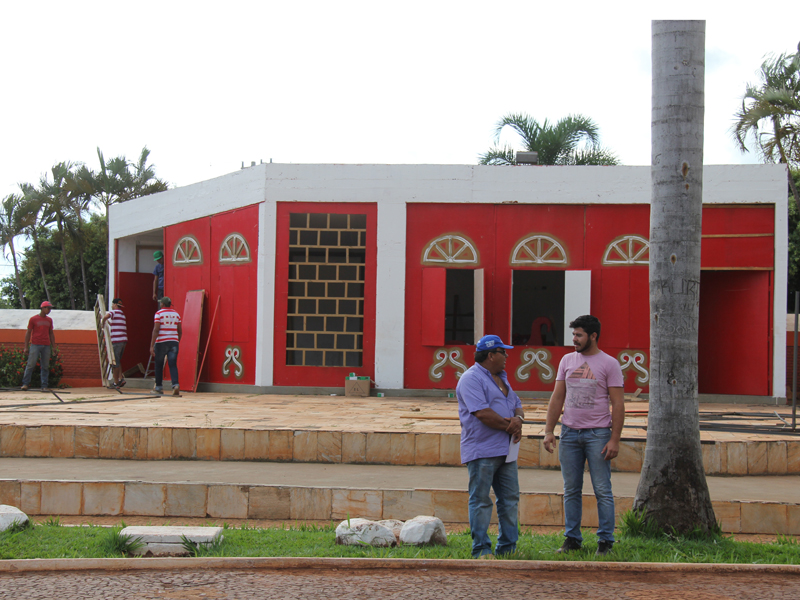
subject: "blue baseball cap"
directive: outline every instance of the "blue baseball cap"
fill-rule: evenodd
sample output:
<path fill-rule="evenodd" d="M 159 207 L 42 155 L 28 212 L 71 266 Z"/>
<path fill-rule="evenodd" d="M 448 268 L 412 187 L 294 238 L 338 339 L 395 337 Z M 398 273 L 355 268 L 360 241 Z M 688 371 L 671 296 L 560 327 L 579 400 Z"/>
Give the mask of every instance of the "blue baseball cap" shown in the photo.
<path fill-rule="evenodd" d="M 499 348 L 509 349 L 513 349 L 513 346 L 503 344 L 503 343 L 500 337 L 496 335 L 486 335 L 479 340 L 476 347 L 477 351 L 495 350 Z"/>

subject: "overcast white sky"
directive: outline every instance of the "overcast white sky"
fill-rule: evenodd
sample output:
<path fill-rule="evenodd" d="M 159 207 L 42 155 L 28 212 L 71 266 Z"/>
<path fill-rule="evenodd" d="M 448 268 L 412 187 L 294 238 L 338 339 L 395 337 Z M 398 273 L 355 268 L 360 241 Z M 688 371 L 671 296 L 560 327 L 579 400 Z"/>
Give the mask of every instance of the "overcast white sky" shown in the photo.
<path fill-rule="evenodd" d="M 133 159 L 146 144 L 159 176 L 178 187 L 228 173 L 253 160 L 301 163 L 417 163 L 476 164 L 478 154 L 491 147 L 494 124 L 506 112 L 526 112 L 542 121 L 581 112 L 599 123 L 602 142 L 629 165 L 650 164 L 651 19 L 660 18 L 706 19 L 706 94 L 705 163 L 710 164 L 757 162 L 755 155 L 742 155 L 730 139 L 729 128 L 747 82 L 752 81 L 766 53 L 794 52 L 800 40 L 800 1 L 772 0 L 754 13 L 730 3 L 673 1 L 662 11 L 640 1 L 502 2 L 437 1 L 369 2 L 178 1 L 98 2 L 4 2 L 0 10 L 1 90 L 0 198 L 17 191 L 18 182 L 34 182 L 58 160 L 81 161 L 96 169 L 98 145 L 108 158 L 122 153 Z"/>

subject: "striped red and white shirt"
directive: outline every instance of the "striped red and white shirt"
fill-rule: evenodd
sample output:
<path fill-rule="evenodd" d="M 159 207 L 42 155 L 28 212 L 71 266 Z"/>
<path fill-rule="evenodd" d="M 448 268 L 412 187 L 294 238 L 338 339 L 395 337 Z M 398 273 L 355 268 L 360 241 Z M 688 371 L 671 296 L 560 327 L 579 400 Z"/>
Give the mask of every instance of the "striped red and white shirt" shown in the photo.
<path fill-rule="evenodd" d="M 171 341 L 180 342 L 177 331 L 177 325 L 182 322 L 180 315 L 173 308 L 163 308 L 155 313 L 154 322 L 160 323 L 160 327 L 156 343 Z"/>
<path fill-rule="evenodd" d="M 126 342 L 128 341 L 127 335 L 126 318 L 124 312 L 118 309 L 113 309 L 107 312 L 110 316 L 109 322 L 110 326 L 110 335 L 112 344 Z"/>

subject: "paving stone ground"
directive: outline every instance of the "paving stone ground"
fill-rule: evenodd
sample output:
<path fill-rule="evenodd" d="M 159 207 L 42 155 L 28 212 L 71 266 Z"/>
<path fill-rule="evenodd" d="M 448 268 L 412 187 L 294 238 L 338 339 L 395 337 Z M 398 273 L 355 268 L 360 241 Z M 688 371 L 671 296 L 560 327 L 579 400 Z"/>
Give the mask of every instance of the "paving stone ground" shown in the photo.
<path fill-rule="evenodd" d="M 696 600 L 758 599 L 785 600 L 797 599 L 798 577 L 763 573 L 742 574 L 642 573 L 595 571 L 544 572 L 538 571 L 456 572 L 435 570 L 374 570 L 364 571 L 325 569 L 269 570 L 240 570 L 211 569 L 201 570 L 118 572 L 73 572 L 0 574 L 0 598 L 26 599 L 31 598 L 103 598 L 176 599 L 200 598 L 211 599 L 320 599 L 345 598 L 359 600 L 414 598 L 423 600 L 472 598 L 557 600 L 571 598 L 651 600 L 691 599 Z"/>

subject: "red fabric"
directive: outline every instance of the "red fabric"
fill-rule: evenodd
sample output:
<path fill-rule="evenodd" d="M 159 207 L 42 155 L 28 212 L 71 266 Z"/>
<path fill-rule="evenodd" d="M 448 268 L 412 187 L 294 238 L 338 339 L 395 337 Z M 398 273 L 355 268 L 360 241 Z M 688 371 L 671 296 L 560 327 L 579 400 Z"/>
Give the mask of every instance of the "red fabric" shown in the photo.
<path fill-rule="evenodd" d="M 35 345 L 51 345 L 50 333 L 53 329 L 53 322 L 50 317 L 37 314 L 30 318 L 28 325 L 28 329 L 32 331 L 30 344 Z"/>

